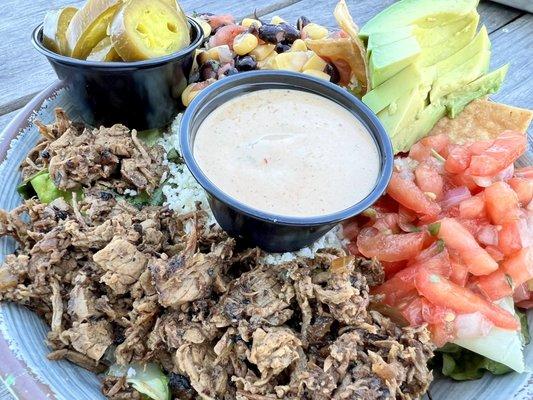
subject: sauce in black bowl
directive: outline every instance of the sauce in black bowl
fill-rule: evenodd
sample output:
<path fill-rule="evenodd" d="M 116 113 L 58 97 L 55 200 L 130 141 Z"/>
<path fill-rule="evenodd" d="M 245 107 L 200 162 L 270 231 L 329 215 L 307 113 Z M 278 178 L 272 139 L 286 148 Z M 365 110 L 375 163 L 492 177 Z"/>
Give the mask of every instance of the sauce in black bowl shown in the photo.
<path fill-rule="evenodd" d="M 195 178 L 206 191 L 211 208 L 218 223 L 231 235 L 252 246 L 256 245 L 269 252 L 282 252 L 298 250 L 314 242 L 340 222 L 359 214 L 374 203 L 384 192 L 390 179 L 393 163 L 393 153 L 390 140 L 378 119 L 365 105 L 347 91 L 331 83 L 301 74 L 283 71 L 260 71 L 239 74 L 224 79 L 203 90 L 193 101 L 185 112 L 180 129 L 181 152 L 188 167 Z M 194 155 L 194 144 L 196 135 L 202 123 L 216 108 L 239 95 L 265 89 L 289 89 L 307 92 L 322 96 L 333 101 L 352 113 L 370 133 L 378 149 L 380 168 L 378 179 L 372 191 L 364 198 L 344 210 L 328 214 L 308 217 L 279 215 L 259 210 L 236 200 L 213 183 L 200 167 Z"/>
<path fill-rule="evenodd" d="M 109 126 L 118 123 L 140 130 L 160 128 L 169 124 L 183 107 L 180 95 L 187 86 L 196 50 L 203 42 L 203 31 L 197 22 L 188 17 L 191 42 L 186 48 L 166 56 L 142 61 L 130 62 L 102 62 L 81 60 L 57 54 L 45 47 L 42 42 L 42 24 L 35 29 L 32 36 L 33 44 L 40 53 L 46 56 L 59 78 L 67 84 L 66 95 L 84 122 L 92 126 Z"/>

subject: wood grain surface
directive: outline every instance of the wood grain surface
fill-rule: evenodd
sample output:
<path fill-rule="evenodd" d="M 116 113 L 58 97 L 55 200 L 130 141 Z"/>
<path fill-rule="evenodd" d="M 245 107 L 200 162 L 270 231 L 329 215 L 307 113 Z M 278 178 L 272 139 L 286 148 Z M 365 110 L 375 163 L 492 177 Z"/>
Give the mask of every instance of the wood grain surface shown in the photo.
<path fill-rule="evenodd" d="M 45 59 L 34 50 L 30 42 L 30 35 L 35 26 L 42 22 L 45 12 L 50 9 L 61 7 L 68 4 L 82 5 L 83 1 L 63 0 L 1 0 L 0 34 L 0 131 L 32 97 L 57 78 Z M 512 64 L 503 88 L 494 98 L 499 101 L 517 106 L 532 108 L 533 82 L 530 75 L 533 71 L 533 16 L 522 11 L 484 0 L 479 7 L 482 22 L 488 27 L 492 44 L 492 68 L 508 63 Z M 278 14 L 293 24 L 299 16 L 303 15 L 320 24 L 334 26 L 335 22 L 332 12 L 337 0 L 273 0 L 259 1 L 182 0 L 181 2 L 187 12 L 231 13 L 240 18 L 252 14 L 256 8 L 258 13 L 266 19 Z M 350 9 L 357 23 L 361 25 L 382 9 L 393 3 L 393 0 L 347 0 Z M 12 399 L 4 386 L 0 382 L 0 400 Z"/>

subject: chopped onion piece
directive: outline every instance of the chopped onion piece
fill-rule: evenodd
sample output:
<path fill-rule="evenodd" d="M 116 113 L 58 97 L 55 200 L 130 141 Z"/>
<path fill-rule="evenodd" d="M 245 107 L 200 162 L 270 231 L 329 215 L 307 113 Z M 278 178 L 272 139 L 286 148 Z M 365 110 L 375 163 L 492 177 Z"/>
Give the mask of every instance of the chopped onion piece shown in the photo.
<path fill-rule="evenodd" d="M 457 315 L 455 321 L 456 335 L 458 339 L 476 338 L 477 337 L 487 336 L 490 332 L 493 326 L 493 325 L 484 315 L 479 312 L 474 313 Z"/>
<path fill-rule="evenodd" d="M 463 186 L 452 189 L 445 193 L 442 201 L 440 206 L 444 209 L 447 209 L 459 204 L 459 203 L 472 197 L 470 192 L 468 188 L 464 186 Z"/>

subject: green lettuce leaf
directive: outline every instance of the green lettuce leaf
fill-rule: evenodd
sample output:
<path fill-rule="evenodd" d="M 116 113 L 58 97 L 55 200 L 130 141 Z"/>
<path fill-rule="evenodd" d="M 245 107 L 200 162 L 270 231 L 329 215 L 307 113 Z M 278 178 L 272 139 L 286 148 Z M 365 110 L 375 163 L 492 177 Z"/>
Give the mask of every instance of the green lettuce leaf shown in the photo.
<path fill-rule="evenodd" d="M 115 364 L 111 366 L 108 372 L 108 375 L 119 377 L 125 376 L 127 383 L 131 384 L 134 389 L 150 398 L 154 400 L 170 400 L 171 394 L 170 396 L 169 379 L 167 377 L 158 365 L 152 363 L 144 364 L 133 363 L 133 364 L 122 366 Z"/>

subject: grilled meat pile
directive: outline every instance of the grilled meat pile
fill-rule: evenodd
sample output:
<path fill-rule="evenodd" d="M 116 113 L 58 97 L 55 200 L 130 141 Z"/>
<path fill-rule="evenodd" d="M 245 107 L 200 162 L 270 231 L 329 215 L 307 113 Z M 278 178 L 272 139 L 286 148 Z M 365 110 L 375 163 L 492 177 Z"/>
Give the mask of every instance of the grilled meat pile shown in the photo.
<path fill-rule="evenodd" d="M 12 236 L 21 244 L 15 255 L 9 255 L 0 269 L 0 300 L 26 305 L 44 318 L 51 328 L 47 338 L 51 359 L 65 358 L 94 372 L 104 372 L 112 361 L 121 364 L 156 362 L 168 373 L 174 399 L 189 399 L 415 399 L 425 392 L 433 376 L 426 365 L 434 350 L 425 328 L 401 327 L 376 311 L 369 311 L 369 284 L 378 284 L 383 278 L 382 266 L 372 261 L 347 257 L 341 250 L 321 250 L 314 259 L 298 258 L 280 265 L 266 265 L 260 250 L 241 248 L 217 226 L 210 224 L 204 211 L 180 215 L 163 206 L 136 208 L 117 194 L 126 189 L 154 191 L 165 174 L 162 147 L 148 147 L 138 141 L 135 132 L 119 126 L 89 130 L 71 123 L 60 110 L 55 125 L 40 126 L 45 138 L 22 166 L 26 177 L 47 166 L 57 186 L 65 190 L 83 188 L 83 197 L 67 202 L 61 197 L 45 205 L 32 198 L 11 212 L 0 211 L 0 236 Z M 142 398 L 123 378 L 106 376 L 103 381 L 103 394 L 114 399 Z"/>

